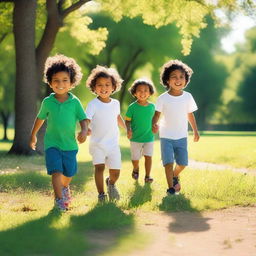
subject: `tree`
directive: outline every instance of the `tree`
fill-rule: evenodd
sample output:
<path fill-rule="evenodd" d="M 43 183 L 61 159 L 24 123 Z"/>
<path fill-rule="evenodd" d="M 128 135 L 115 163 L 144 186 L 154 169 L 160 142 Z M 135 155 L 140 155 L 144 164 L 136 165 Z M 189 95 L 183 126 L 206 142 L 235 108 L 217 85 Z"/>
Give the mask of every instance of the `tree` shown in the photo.
<path fill-rule="evenodd" d="M 188 55 L 191 45 L 193 36 L 198 36 L 201 29 L 205 27 L 204 17 L 209 13 L 214 15 L 213 10 L 223 7 L 235 10 L 239 7 L 241 1 L 236 0 L 220 1 L 215 5 L 198 0 L 192 1 L 183 0 L 177 1 L 167 1 L 163 0 L 153 1 L 148 1 L 144 0 L 137 2 L 130 0 L 125 1 L 117 0 L 92 1 L 86 0 L 69 1 L 63 0 L 47 0 L 45 5 L 47 14 L 46 23 L 39 44 L 35 48 L 35 38 L 36 12 L 37 4 L 45 3 L 40 1 L 14 0 L 7 0 L 2 2 L 14 2 L 13 21 L 13 28 L 15 41 L 16 61 L 16 78 L 15 101 L 15 135 L 13 144 L 10 153 L 21 154 L 29 154 L 31 151 L 28 145 L 31 124 L 36 114 L 36 104 L 39 88 L 38 84 L 41 79 L 44 62 L 52 49 L 57 34 L 59 30 L 64 24 L 64 19 L 71 13 L 77 10 L 87 2 L 100 2 L 102 10 L 107 11 L 116 19 L 126 16 L 133 18 L 137 16 L 142 16 L 143 21 L 147 24 L 159 27 L 168 24 L 174 23 L 179 29 L 183 38 L 181 42 L 183 46 L 183 53 Z M 85 25 L 88 26 L 88 18 L 85 18 Z"/>

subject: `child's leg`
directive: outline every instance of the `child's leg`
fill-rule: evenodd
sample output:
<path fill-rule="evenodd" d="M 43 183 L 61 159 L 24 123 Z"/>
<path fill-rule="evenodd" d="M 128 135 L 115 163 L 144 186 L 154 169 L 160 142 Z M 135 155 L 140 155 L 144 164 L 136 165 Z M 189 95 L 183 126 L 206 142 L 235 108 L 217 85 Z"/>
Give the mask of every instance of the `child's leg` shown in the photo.
<path fill-rule="evenodd" d="M 169 163 L 169 164 L 164 165 L 165 169 L 166 179 L 167 179 L 168 187 L 171 188 L 173 187 L 173 163 Z"/>
<path fill-rule="evenodd" d="M 55 198 L 62 199 L 62 186 L 63 188 L 62 182 L 62 178 L 63 174 L 58 172 L 54 172 L 53 174 L 52 172 L 52 184 L 55 196 Z"/>
<path fill-rule="evenodd" d="M 177 163 L 174 169 L 174 172 L 173 173 L 174 177 L 178 177 L 182 170 L 183 171 L 184 170 L 186 166 L 184 165 L 179 165 Z"/>
<path fill-rule="evenodd" d="M 150 156 L 144 156 L 145 158 L 145 176 L 148 177 L 150 176 L 151 169 L 152 165 L 152 157 Z"/>
<path fill-rule="evenodd" d="M 72 179 L 72 177 L 67 177 L 63 175 L 62 176 L 62 184 L 64 187 L 68 187 Z"/>
<path fill-rule="evenodd" d="M 132 160 L 133 167 L 133 171 L 135 172 L 139 172 L 139 160 Z"/>
<path fill-rule="evenodd" d="M 119 177 L 120 173 L 120 169 L 109 169 L 109 182 L 111 185 L 115 184 Z"/>
<path fill-rule="evenodd" d="M 102 193 L 104 193 L 104 181 L 103 177 L 105 166 L 105 164 L 98 164 L 96 165 L 95 166 L 95 181 L 97 189 L 99 194 Z"/>

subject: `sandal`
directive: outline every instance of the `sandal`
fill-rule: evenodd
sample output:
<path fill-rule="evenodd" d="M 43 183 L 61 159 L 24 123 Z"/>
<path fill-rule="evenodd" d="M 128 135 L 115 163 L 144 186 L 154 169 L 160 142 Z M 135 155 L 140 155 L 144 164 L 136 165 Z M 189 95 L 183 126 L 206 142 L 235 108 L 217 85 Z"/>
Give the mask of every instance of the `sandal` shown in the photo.
<path fill-rule="evenodd" d="M 153 182 L 153 178 L 152 178 L 149 176 L 145 176 L 145 180 L 144 178 L 146 184 L 147 183 L 152 183 Z"/>
<path fill-rule="evenodd" d="M 139 176 L 139 174 L 138 170 L 134 171 L 134 169 L 132 173 L 132 178 L 136 180 L 138 180 Z"/>

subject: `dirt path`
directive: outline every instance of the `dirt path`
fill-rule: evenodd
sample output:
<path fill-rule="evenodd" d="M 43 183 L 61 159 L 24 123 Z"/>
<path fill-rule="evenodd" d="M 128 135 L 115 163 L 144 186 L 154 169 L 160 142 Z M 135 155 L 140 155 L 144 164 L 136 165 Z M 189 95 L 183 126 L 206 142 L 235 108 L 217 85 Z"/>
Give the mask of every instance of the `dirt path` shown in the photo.
<path fill-rule="evenodd" d="M 152 242 L 143 249 L 139 251 L 134 251 L 128 254 L 130 256 L 138 256 L 142 255 L 153 256 L 163 256 L 167 255 L 176 256 L 237 256 L 256 256 L 256 205 L 253 207 L 237 207 L 211 212 L 207 212 L 202 214 L 198 213 L 138 213 L 139 226 L 138 227 L 141 232 L 152 236 Z"/>
<path fill-rule="evenodd" d="M 194 169 L 207 170 L 219 171 L 226 170 L 230 170 L 236 172 L 240 172 L 240 173 L 256 175 L 256 170 L 254 169 L 250 170 L 246 168 L 236 168 L 229 165 L 221 164 L 217 164 L 206 162 L 201 162 L 193 160 L 189 160 L 189 167 Z"/>

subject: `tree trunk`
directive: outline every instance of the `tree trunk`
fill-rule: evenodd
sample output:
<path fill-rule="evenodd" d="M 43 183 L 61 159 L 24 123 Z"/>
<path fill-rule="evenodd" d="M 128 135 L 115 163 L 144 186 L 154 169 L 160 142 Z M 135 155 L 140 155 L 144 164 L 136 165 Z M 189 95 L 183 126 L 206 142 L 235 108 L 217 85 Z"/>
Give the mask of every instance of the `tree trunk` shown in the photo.
<path fill-rule="evenodd" d="M 30 133 L 33 122 L 36 116 L 36 109 L 38 85 L 36 64 L 35 45 L 35 25 L 37 1 L 17 0 L 14 3 L 13 23 L 16 57 L 16 76 L 15 99 L 15 132 L 14 141 L 9 153 L 16 154 L 23 154 L 27 155 L 33 153 L 29 146 Z"/>
<path fill-rule="evenodd" d="M 8 140 L 7 132 L 8 122 L 10 117 L 10 113 L 8 110 L 6 114 L 4 111 L 1 111 L 2 120 L 3 124 L 4 132 L 3 140 Z"/>

